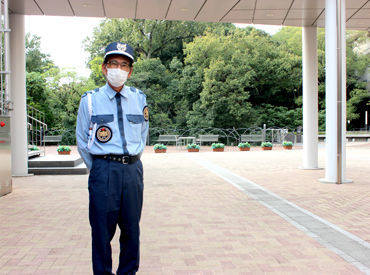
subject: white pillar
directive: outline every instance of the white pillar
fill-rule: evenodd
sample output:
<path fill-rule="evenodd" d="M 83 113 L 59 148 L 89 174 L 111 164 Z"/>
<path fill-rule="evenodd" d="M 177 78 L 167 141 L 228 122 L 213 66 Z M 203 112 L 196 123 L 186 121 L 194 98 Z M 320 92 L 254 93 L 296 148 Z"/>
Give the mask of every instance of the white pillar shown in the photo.
<path fill-rule="evenodd" d="M 318 67 L 317 44 L 317 27 L 302 27 L 302 48 L 303 70 L 303 169 L 318 169 Z"/>
<path fill-rule="evenodd" d="M 25 44 L 25 30 L 24 15 L 12 14 L 9 17 L 9 22 L 11 31 L 10 34 L 10 69 L 11 73 L 10 78 L 10 97 L 13 102 L 14 109 L 11 114 L 11 140 L 12 162 L 12 175 L 17 176 L 28 175 L 27 137 L 27 124 L 26 101 L 26 87 Z"/>
<path fill-rule="evenodd" d="M 325 178 L 319 181 L 330 183 L 338 183 L 349 182 L 346 179 L 346 166 L 345 141 L 346 127 L 346 48 L 345 25 L 345 0 L 326 0 L 325 18 L 326 54 L 326 146 L 326 157 Z M 340 36 L 336 35 L 340 29 Z M 338 80 L 342 81 L 338 85 Z M 339 93 L 341 87 L 341 93 Z"/>

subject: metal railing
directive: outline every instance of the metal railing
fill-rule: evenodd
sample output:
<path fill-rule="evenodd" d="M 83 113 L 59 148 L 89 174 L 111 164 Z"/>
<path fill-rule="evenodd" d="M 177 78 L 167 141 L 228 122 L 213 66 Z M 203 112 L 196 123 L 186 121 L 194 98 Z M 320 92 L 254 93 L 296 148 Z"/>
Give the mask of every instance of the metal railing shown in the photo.
<path fill-rule="evenodd" d="M 3 4 L 0 4 L 0 36 L 1 34 L 0 41 L 0 115 L 9 115 L 9 111 L 12 109 L 12 105 L 9 99 L 9 85 L 10 81 L 9 60 L 9 35 L 10 31 L 9 27 L 8 6 L 8 0 L 2 0 Z"/>
<path fill-rule="evenodd" d="M 27 105 L 27 121 L 28 143 L 30 148 L 34 147 L 34 146 L 38 147 L 42 147 L 42 149 L 37 151 L 44 154 L 45 156 L 45 139 L 44 141 L 45 134 L 47 130 L 47 125 L 45 122 L 45 113 L 44 113 L 33 107 L 29 105 Z"/>
<path fill-rule="evenodd" d="M 162 128 L 154 127 L 149 129 L 149 132 L 147 141 L 147 145 L 153 145 L 157 140 L 160 135 L 169 135 L 188 136 L 192 136 L 196 137 L 200 135 L 208 134 L 219 135 L 219 141 L 227 145 L 234 146 L 238 145 L 241 140 L 241 135 L 252 134 L 260 134 L 262 137 L 262 142 L 268 141 L 276 144 L 280 144 L 284 141 L 291 141 L 294 143 L 302 143 L 302 131 L 300 126 L 296 129 L 291 129 L 287 127 L 280 128 L 276 127 L 272 127 L 268 128 L 264 127 L 236 128 L 229 128 L 225 129 L 219 128 L 193 128 L 189 129 L 171 128 Z"/>
<path fill-rule="evenodd" d="M 284 141 L 291 141 L 294 143 L 302 143 L 302 135 L 301 126 L 296 129 L 290 129 L 286 127 L 282 128 L 271 127 L 271 128 L 256 127 L 244 128 L 211 128 L 213 127 L 205 128 L 191 128 L 187 129 L 177 128 L 170 128 L 150 127 L 147 140 L 147 145 L 152 145 L 156 143 L 160 135 L 176 135 L 184 137 L 189 136 L 197 137 L 200 135 L 219 135 L 219 141 L 227 145 L 232 146 L 238 145 L 241 140 L 241 135 L 250 134 L 261 134 L 263 138 L 263 141 L 269 141 L 276 144 L 282 143 Z M 72 129 L 47 129 L 46 134 L 51 136 L 55 135 L 62 136 L 61 144 L 68 145 L 76 145 L 75 128 Z"/>

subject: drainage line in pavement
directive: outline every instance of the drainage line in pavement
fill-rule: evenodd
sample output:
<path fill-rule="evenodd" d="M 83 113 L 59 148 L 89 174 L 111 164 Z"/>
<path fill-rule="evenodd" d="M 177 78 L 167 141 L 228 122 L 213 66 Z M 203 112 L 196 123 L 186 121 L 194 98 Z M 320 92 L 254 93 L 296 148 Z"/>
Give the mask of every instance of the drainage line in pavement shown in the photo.
<path fill-rule="evenodd" d="M 248 195 L 249 196 L 281 217 L 301 231 L 317 241 L 324 246 L 366 274 L 370 274 L 370 244 L 349 232 L 344 230 L 333 224 L 281 197 L 255 183 L 235 174 L 230 171 L 212 163 L 195 156 L 188 156 L 198 163 Z"/>

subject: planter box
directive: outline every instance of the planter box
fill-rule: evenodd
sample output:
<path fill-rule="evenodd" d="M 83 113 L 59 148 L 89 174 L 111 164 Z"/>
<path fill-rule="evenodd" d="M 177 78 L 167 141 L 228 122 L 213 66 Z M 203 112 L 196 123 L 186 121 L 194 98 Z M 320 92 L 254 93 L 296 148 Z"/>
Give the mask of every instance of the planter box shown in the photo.
<path fill-rule="evenodd" d="M 242 151 L 250 151 L 250 147 L 247 147 L 241 148 L 239 146 L 239 150 Z"/>
<path fill-rule="evenodd" d="M 272 147 L 262 147 L 262 150 L 272 150 Z"/>
<path fill-rule="evenodd" d="M 224 148 L 214 148 L 213 151 L 216 152 L 224 152 Z"/>
<path fill-rule="evenodd" d="M 71 151 L 58 151 L 58 155 L 70 155 Z"/>
<path fill-rule="evenodd" d="M 156 148 L 155 153 L 166 153 L 166 149 L 157 149 Z"/>
<path fill-rule="evenodd" d="M 292 149 L 292 145 L 287 145 L 289 146 L 282 146 L 285 148 L 283 149 L 290 150 Z"/>
<path fill-rule="evenodd" d="M 187 148 L 188 152 L 199 152 L 199 149 L 193 148 L 188 148 L 188 150 Z"/>

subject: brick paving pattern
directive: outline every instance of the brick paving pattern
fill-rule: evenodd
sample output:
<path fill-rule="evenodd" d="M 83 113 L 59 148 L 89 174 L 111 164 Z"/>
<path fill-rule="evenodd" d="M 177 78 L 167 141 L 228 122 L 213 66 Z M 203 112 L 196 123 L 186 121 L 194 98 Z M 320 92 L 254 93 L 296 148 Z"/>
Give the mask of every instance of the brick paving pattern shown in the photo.
<path fill-rule="evenodd" d="M 152 154 L 152 148 L 147 148 L 143 157 L 145 184 L 144 203 L 141 227 L 141 266 L 138 274 L 364 274 L 358 269 L 293 226 L 280 217 L 210 171 L 194 163 L 185 150 L 170 148 L 168 154 Z M 77 176 L 39 176 L 14 178 L 12 194 L 0 198 L 0 274 L 92 274 L 91 267 L 90 228 L 88 220 L 88 204 L 87 175 Z M 370 238 L 370 144 L 350 144 L 347 149 L 347 175 L 354 183 L 340 185 L 319 183 L 318 179 L 324 177 L 324 170 L 300 170 L 302 150 L 283 151 L 279 148 L 266 152 L 256 149 L 249 152 L 238 152 L 231 147 L 223 153 L 214 153 L 205 147 L 197 155 L 252 181 L 368 242 Z M 118 253 L 118 238 L 117 234 L 112 242 L 114 269 L 117 265 Z M 320 150 L 320 166 L 324 163 L 324 151 Z"/>

